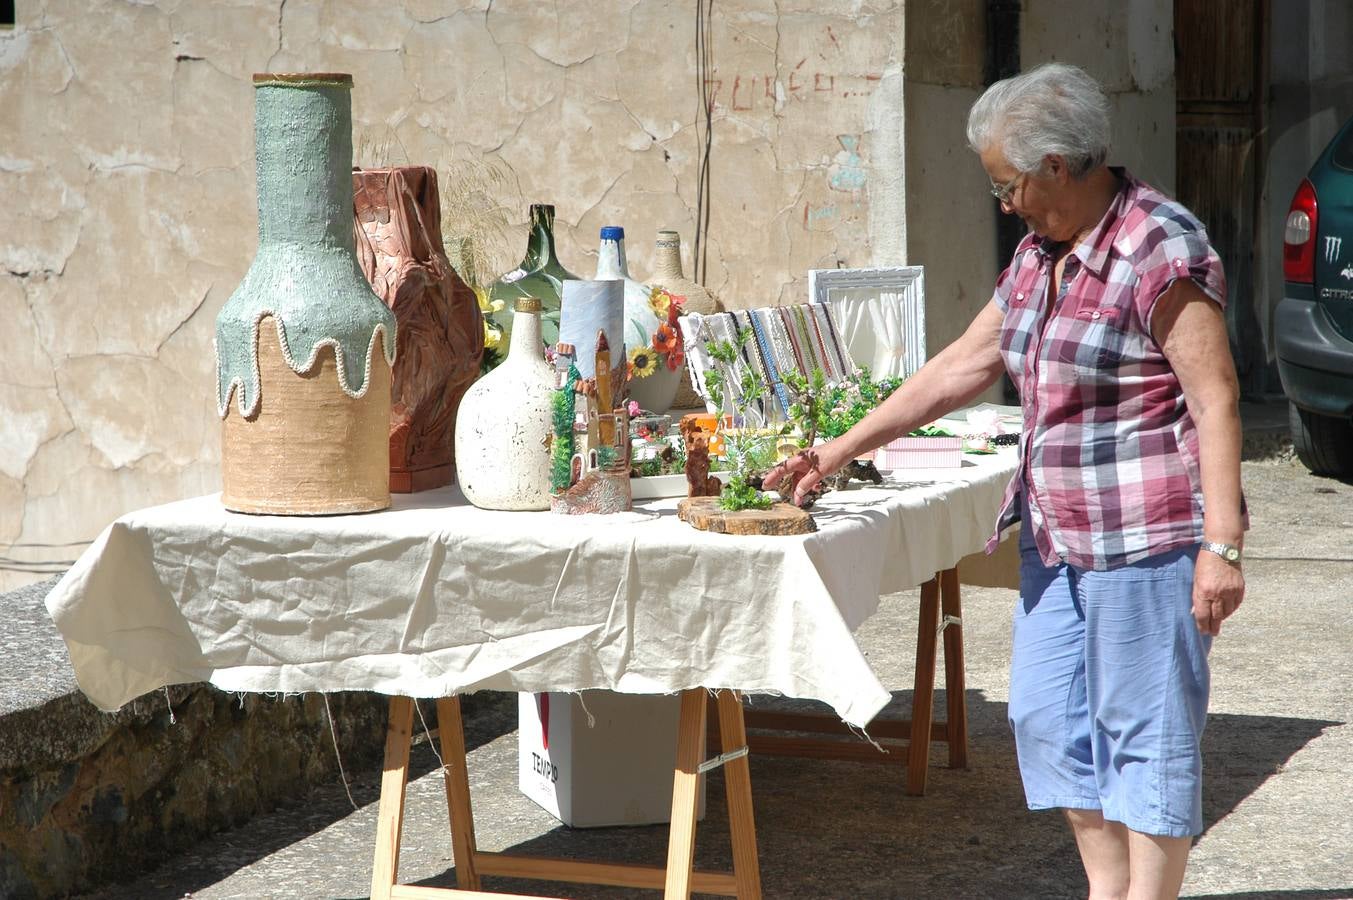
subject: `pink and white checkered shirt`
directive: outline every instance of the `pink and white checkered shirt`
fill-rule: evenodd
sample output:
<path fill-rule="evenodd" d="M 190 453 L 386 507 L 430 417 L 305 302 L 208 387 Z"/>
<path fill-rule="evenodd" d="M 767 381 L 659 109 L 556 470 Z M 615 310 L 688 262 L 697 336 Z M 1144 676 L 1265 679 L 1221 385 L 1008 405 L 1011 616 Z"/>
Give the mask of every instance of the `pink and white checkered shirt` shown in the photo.
<path fill-rule="evenodd" d="M 1179 278 L 1192 279 L 1205 295 L 1224 307 L 1226 288 L 1222 265 L 1200 222 L 1187 209 L 1117 168 L 1122 183 L 1116 199 L 1096 228 L 1068 254 L 1055 301 L 1048 303 L 1058 246 L 1032 233 L 1022 241 L 998 283 L 992 300 L 1004 314 L 1000 346 L 1008 372 L 1019 390 L 1023 411 L 1020 468 L 1010 483 L 988 552 L 993 551 L 1001 531 L 1020 517 L 1020 491 L 1027 486 L 1030 523 L 1043 562 L 1100 570 L 1112 569 L 1202 540 L 1203 516 L 1198 435 L 1177 378 L 1149 329 L 1156 300 Z"/>

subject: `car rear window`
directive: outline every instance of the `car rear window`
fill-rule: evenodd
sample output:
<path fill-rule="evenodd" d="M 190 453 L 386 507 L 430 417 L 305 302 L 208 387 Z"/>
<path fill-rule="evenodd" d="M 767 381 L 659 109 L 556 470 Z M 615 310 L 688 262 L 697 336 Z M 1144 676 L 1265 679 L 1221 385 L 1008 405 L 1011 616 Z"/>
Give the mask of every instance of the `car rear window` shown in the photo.
<path fill-rule="evenodd" d="M 1333 165 L 1346 170 L 1353 171 L 1353 124 L 1349 124 L 1337 140 L 1336 145 L 1331 156 L 1331 161 Z"/>

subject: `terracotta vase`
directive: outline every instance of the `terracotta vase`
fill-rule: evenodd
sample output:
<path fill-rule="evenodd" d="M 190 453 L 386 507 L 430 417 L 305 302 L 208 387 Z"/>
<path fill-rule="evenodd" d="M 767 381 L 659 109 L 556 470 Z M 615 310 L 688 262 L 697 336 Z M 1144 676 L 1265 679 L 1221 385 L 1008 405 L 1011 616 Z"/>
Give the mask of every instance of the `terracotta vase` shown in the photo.
<path fill-rule="evenodd" d="M 472 385 L 461 401 L 455 431 L 457 451 L 456 464 L 458 482 L 467 499 L 478 508 L 502 510 L 544 510 L 550 508 L 550 452 L 546 440 L 551 431 L 552 398 L 554 391 L 554 372 L 542 354 L 540 302 L 532 297 L 514 300 L 512 341 L 505 361 Z"/>
<path fill-rule="evenodd" d="M 259 246 L 251 267 L 216 319 L 217 407 L 223 422 L 223 505 L 241 513 L 326 514 L 377 510 L 389 506 L 390 368 L 396 357 L 395 317 L 364 279 L 354 252 L 351 171 L 351 76 L 334 74 L 254 75 Z"/>
<path fill-rule="evenodd" d="M 527 251 L 522 263 L 514 270 L 503 275 L 490 289 L 490 299 L 503 301 L 506 308 L 511 308 L 516 298 L 531 297 L 541 300 L 541 329 L 544 342 L 551 345 L 557 342 L 563 281 L 579 277 L 564 269 L 557 256 L 553 228 L 555 207 L 547 204 L 533 204 L 530 208 L 530 231 Z M 505 340 L 510 334 L 510 327 L 505 330 Z"/>
<path fill-rule="evenodd" d="M 451 268 L 442 243 L 440 209 L 436 172 L 428 166 L 354 170 L 352 177 L 356 218 L 355 238 L 361 269 L 375 291 L 394 312 L 398 326 L 397 361 L 394 367 L 389 442 L 390 488 L 393 493 L 419 491 L 447 485 L 454 479 L 456 409 L 479 370 L 484 334 L 482 318 L 474 293 Z"/>

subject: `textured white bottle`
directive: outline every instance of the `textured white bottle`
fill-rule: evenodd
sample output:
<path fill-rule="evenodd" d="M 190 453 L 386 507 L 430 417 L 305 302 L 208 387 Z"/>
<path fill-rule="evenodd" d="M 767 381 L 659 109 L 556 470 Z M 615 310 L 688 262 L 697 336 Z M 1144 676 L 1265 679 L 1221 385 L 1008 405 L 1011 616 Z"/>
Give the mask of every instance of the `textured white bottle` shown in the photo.
<path fill-rule="evenodd" d="M 553 368 L 543 359 L 539 300 L 526 298 L 515 301 L 511 342 L 506 360 L 471 386 L 458 408 L 455 437 L 457 482 L 468 500 L 479 508 L 500 510 L 545 510 L 549 508 L 550 454 L 544 439 L 551 431 L 551 401 L 554 385 Z"/>
<path fill-rule="evenodd" d="M 661 321 L 649 306 L 650 288 L 630 277 L 626 259 L 623 228 L 605 225 L 601 230 L 596 279 L 623 279 L 625 286 L 625 348 L 627 353 L 637 347 L 648 347 Z M 680 381 L 680 370 L 669 370 L 664 357 L 658 363 L 656 370 L 647 377 L 633 379 L 629 384 L 629 395 L 646 410 L 657 413 L 666 413 L 671 407 Z"/>

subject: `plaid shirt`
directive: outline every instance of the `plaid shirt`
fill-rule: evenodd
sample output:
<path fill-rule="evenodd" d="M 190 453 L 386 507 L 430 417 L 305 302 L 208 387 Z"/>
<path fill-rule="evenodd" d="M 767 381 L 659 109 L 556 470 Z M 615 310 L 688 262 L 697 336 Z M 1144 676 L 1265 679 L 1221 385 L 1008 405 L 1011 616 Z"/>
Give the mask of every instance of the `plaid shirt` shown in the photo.
<path fill-rule="evenodd" d="M 1020 517 L 1020 490 L 1027 488 L 1029 519 L 1037 548 L 1046 566 L 1064 562 L 1084 569 L 1109 570 L 1202 540 L 1203 516 L 1198 435 L 1177 378 L 1149 329 L 1156 300 L 1179 278 L 1189 278 L 1218 305 L 1225 305 L 1226 286 L 1221 263 L 1201 224 L 1188 210 L 1118 168 L 1120 192 L 1096 228 L 1067 255 L 1055 302 L 1048 299 L 1059 245 L 1031 233 L 1024 238 L 998 282 L 993 301 L 1004 314 L 1000 340 L 1005 363 L 1023 401 L 1020 469 L 1009 484 L 988 552 L 993 550 L 1002 530 Z"/>

